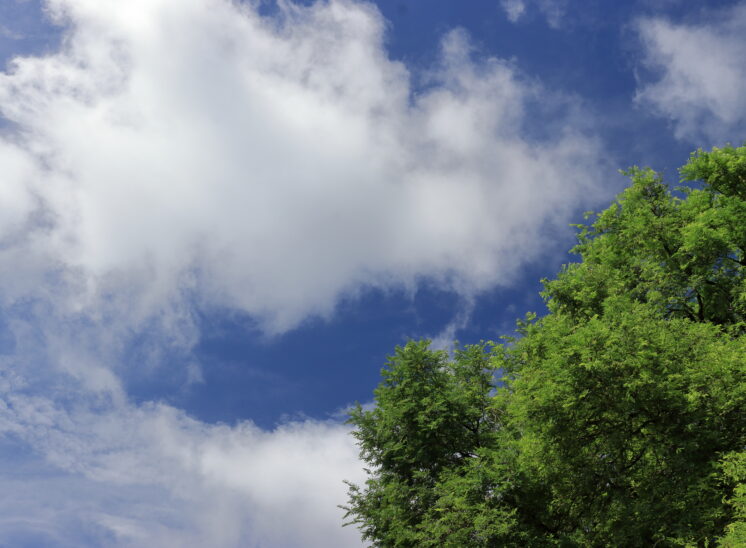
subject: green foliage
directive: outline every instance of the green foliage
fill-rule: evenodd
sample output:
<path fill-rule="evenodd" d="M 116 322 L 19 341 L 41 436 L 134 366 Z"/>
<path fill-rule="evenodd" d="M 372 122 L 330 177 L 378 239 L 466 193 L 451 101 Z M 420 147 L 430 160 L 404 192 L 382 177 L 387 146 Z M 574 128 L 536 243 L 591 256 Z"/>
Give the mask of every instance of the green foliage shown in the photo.
<path fill-rule="evenodd" d="M 566 316 L 552 315 L 537 323 L 507 352 L 503 365 L 510 375 L 506 426 L 520 432 L 521 470 L 546 489 L 542 524 L 558 536 L 570 533 L 576 544 L 592 546 L 665 545 L 684 545 L 714 538 L 721 529 L 724 513 L 717 469 L 718 454 L 742 446 L 746 433 L 745 338 L 727 338 L 719 326 L 682 319 L 663 319 L 651 306 L 621 298 L 606 302 L 604 313 L 577 324 Z"/>
<path fill-rule="evenodd" d="M 354 434 L 360 445 L 362 458 L 372 466 L 373 476 L 367 483 L 365 492 L 352 485 L 350 491 L 351 501 L 348 513 L 361 528 L 365 539 L 377 541 L 383 546 L 418 546 L 421 536 L 418 526 L 438 498 L 435 488 L 441 474 L 461 467 L 474 458 L 481 447 L 490 446 L 496 429 L 495 419 L 490 408 L 494 370 L 484 344 L 457 350 L 452 361 L 445 351 L 431 351 L 426 340 L 399 347 L 383 372 L 383 381 L 375 392 L 377 407 L 367 412 L 359 406 L 352 411 L 350 421 L 358 427 Z"/>
<path fill-rule="evenodd" d="M 633 184 L 623 192 L 612 206 L 600 214 L 592 226 L 580 225 L 579 244 L 573 250 L 582 257 L 582 262 L 567 265 L 555 281 L 545 281 L 545 296 L 552 312 L 569 314 L 576 319 L 602 313 L 605 298 L 615 295 L 626 295 L 637 301 L 649 303 L 669 317 L 683 317 L 696 321 L 706 321 L 743 331 L 746 309 L 746 198 L 746 147 L 695 153 L 681 172 L 685 181 L 700 179 L 713 182 L 716 186 L 705 185 L 703 189 L 684 189 L 685 199 L 672 195 L 656 173 L 651 170 L 634 168 L 627 172 Z M 732 178 L 727 177 L 729 167 L 733 168 Z"/>
<path fill-rule="evenodd" d="M 726 499 L 726 503 L 733 507 L 733 521 L 726 526 L 726 534 L 722 537 L 720 545 L 729 548 L 733 548 L 746 546 L 746 451 L 728 453 L 723 459 L 722 464 L 723 476 L 726 482 L 730 483 L 733 488 L 732 498 Z"/>
<path fill-rule="evenodd" d="M 359 407 L 350 414 L 363 459 L 371 466 L 365 487 L 351 485 L 348 516 L 374 546 L 729 546 L 746 546 L 746 147 L 697 151 L 681 171 L 683 182 L 702 181 L 673 195 L 653 170 L 633 168 L 627 172 L 632 184 L 590 225 L 579 225 L 578 262 L 564 267 L 555 280 L 544 280 L 544 294 L 550 313 L 541 320 L 529 314 L 506 345 L 485 344 L 458 349 L 452 359 L 444 352 L 430 350 L 427 341 L 412 342 L 396 350 L 375 393 L 376 408 L 366 411 Z"/>

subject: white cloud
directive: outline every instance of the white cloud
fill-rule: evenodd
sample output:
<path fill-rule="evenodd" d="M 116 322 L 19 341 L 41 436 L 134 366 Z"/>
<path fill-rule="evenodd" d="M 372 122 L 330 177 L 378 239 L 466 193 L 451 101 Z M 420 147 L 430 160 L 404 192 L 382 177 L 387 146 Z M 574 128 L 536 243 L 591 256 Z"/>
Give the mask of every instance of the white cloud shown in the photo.
<path fill-rule="evenodd" d="M 337 300 L 366 288 L 414 288 L 422 279 L 462 294 L 466 302 L 481 290 L 510 282 L 522 266 L 550 248 L 572 212 L 594 200 L 599 146 L 579 130 L 583 122 L 567 104 L 500 59 L 473 60 L 466 35 L 455 31 L 444 38 L 441 64 L 430 68 L 428 86 L 414 90 L 408 68 L 386 57 L 383 19 L 371 5 L 339 0 L 302 7 L 282 2 L 278 16 L 260 17 L 251 5 L 220 0 L 48 0 L 49 12 L 67 26 L 61 52 L 15 60 L 0 78 L 0 112 L 11 122 L 0 136 L 3 183 L 0 193 L 0 312 L 14 343 L 0 359 L 0 428 L 10 446 L 39 456 L 24 482 L 9 473 L 0 478 L 6 492 L 51 482 L 22 499 L 17 512 L 0 510 L 0 544 L 38 530 L 60 545 L 103 544 L 130 546 L 353 546 L 358 536 L 353 529 L 341 529 L 337 504 L 345 502 L 343 478 L 360 480 L 355 447 L 341 424 L 306 421 L 265 433 L 246 422 L 234 427 L 203 424 L 168 406 L 132 404 L 122 379 L 134 368 L 156 366 L 173 348 L 185 353 L 183 384 L 202 382 L 201 368 L 187 352 L 199 337 L 192 315 L 199 310 L 226 309 L 250 315 L 267 334 L 289 330 L 310 316 L 332 314 Z M 526 137 L 538 113 L 560 128 L 549 140 Z M 135 337 L 146 338 L 148 352 L 135 362 L 123 359 Z"/>
<path fill-rule="evenodd" d="M 49 6 L 71 27 L 62 53 L 16 60 L 10 72 L 0 77 L 1 111 L 24 131 L 17 147 L 2 140 L 0 155 L 22 154 L 18 163 L 38 173 L 10 182 L 18 205 L 16 217 L 29 213 L 29 196 L 36 196 L 50 223 L 33 244 L 61 274 L 71 294 L 68 306 L 85 311 L 126 293 L 118 303 L 135 323 L 187 292 L 209 305 L 233 307 L 253 315 L 269 332 L 287 330 L 309 315 L 329 315 L 339 297 L 362 286 L 409 286 L 425 275 L 468 294 L 509 280 L 519 266 L 542 251 L 541 230 L 562 225 L 591 187 L 597 147 L 573 129 L 573 120 L 550 142 L 533 142 L 522 137 L 529 101 L 551 101 L 547 92 L 523 79 L 511 65 L 501 61 L 471 62 L 464 38 L 456 33 L 446 40 L 442 64 L 433 71 L 434 86 L 413 95 L 407 68 L 386 58 L 381 17 L 368 5 L 339 1 L 302 8 L 286 4 L 280 19 L 263 19 L 250 8 L 222 0 L 54 1 Z"/>
<path fill-rule="evenodd" d="M 676 137 L 700 144 L 703 138 L 716 145 L 731 139 L 739 143 L 744 137 L 743 129 L 746 124 L 746 4 L 741 4 L 714 14 L 700 22 L 691 24 L 675 23 L 663 18 L 645 18 L 637 23 L 644 50 L 644 64 L 656 73 L 657 79 L 651 82 L 642 82 L 636 96 L 637 101 L 673 123 Z"/>
<path fill-rule="evenodd" d="M 474 310 L 475 302 L 473 299 L 467 299 L 462 303 L 460 308 L 448 324 L 438 333 L 429 337 L 431 341 L 430 347 L 434 349 L 451 351 L 457 339 L 457 333 L 468 326 L 470 320 Z"/>
<path fill-rule="evenodd" d="M 525 2 L 522 0 L 501 0 L 501 5 L 505 11 L 508 18 L 511 22 L 516 22 L 522 17 L 525 12 L 526 8 Z"/>
<path fill-rule="evenodd" d="M 565 0 L 501 0 L 500 4 L 505 12 L 507 17 L 511 22 L 515 23 L 525 16 L 529 10 L 534 9 L 540 12 L 543 17 L 545 17 L 550 27 L 555 28 L 559 28 L 566 11 L 566 4 Z"/>
<path fill-rule="evenodd" d="M 50 399 L 5 392 L 0 410 L 0 430 L 30 445 L 42 458 L 6 459 L 0 481 L 7 502 L 15 503 L 0 505 L 0 544 L 28 537 L 44 537 L 46 546 L 68 545 L 173 546 L 349 547 L 360 544 L 357 530 L 341 527 L 343 511 L 336 507 L 346 499 L 344 479 L 361 482 L 364 478 L 348 428 L 337 423 L 307 421 L 287 424 L 270 433 L 249 424 L 209 426 L 191 419 L 176 409 L 162 405 L 141 406 L 100 404 L 95 411 L 77 406 L 66 410 Z M 5 443 L 3 454 L 20 445 Z"/>

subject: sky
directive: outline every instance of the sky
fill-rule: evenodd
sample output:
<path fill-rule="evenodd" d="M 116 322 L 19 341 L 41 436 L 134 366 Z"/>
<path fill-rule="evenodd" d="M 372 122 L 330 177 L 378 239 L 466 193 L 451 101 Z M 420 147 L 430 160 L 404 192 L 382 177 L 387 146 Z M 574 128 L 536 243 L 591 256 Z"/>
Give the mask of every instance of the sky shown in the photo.
<path fill-rule="evenodd" d="M 603 209 L 627 183 L 618 170 L 634 165 L 654 167 L 674 186 L 691 150 L 744 142 L 746 130 L 746 4 L 742 1 L 686 1 L 446 0 L 315 1 L 145 0 L 7 0 L 0 4 L 0 457 L 0 546 L 193 546 L 287 548 L 362 546 L 355 528 L 341 527 L 347 480 L 359 483 L 366 479 L 344 413 L 353 403 L 370 404 L 386 357 L 409 339 L 430 338 L 438 349 L 500 338 L 528 311 L 543 312 L 539 283 L 572 259 L 573 228 L 586 211 Z"/>

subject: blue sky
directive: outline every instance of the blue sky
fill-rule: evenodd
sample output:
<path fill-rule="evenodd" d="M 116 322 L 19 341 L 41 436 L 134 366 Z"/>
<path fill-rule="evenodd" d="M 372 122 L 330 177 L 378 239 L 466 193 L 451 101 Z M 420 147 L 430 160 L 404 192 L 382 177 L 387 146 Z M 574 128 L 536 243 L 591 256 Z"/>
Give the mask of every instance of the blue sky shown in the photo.
<path fill-rule="evenodd" d="M 539 281 L 573 258 L 566 253 L 583 211 L 603 208 L 626 183 L 617 170 L 634 164 L 655 166 L 676 184 L 676 170 L 695 148 L 743 142 L 746 130 L 746 3 L 730 1 L 571 2 L 560 0 L 237 2 L 219 0 L 10 0 L 0 4 L 0 165 L 4 166 L 0 195 L 0 481 L 0 546 L 176 546 L 347 547 L 359 544 L 355 530 L 340 527 L 345 480 L 364 480 L 356 449 L 343 423 L 345 409 L 353 402 L 369 403 L 386 355 L 409 338 L 430 337 L 437 346 L 499 338 L 527 311 L 542 311 Z"/>

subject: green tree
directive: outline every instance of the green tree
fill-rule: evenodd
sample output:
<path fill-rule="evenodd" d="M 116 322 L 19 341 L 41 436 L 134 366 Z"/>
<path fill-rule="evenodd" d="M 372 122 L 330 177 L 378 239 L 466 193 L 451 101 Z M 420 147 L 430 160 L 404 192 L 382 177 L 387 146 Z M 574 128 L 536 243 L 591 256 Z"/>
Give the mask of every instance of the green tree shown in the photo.
<path fill-rule="evenodd" d="M 719 326 L 678 318 L 666 319 L 650 305 L 620 297 L 606 299 L 603 313 L 579 323 L 563 315 L 552 315 L 527 327 L 524 336 L 506 351 L 502 366 L 508 371 L 510 391 L 504 391 L 508 412 L 504 425 L 520 434 L 518 442 L 521 472 L 543 489 L 540 519 L 547 532 L 556 539 L 576 545 L 595 546 L 694 545 L 717 537 L 730 513 L 724 505 L 718 463 L 722 453 L 743 447 L 746 437 L 744 367 L 746 339 L 728 337 Z"/>
<path fill-rule="evenodd" d="M 450 360 L 446 352 L 429 350 L 427 341 L 410 343 L 397 349 L 382 373 L 384 382 L 375 390 L 376 407 L 368 412 L 359 406 L 352 411 L 350 421 L 358 427 L 354 434 L 360 445 L 362 458 L 371 466 L 371 476 L 364 491 L 351 484 L 348 513 L 361 528 L 364 538 L 386 546 L 418 546 L 421 540 L 419 525 L 437 498 L 435 488 L 441 475 L 474 459 L 481 447 L 492 446 L 491 439 L 496 429 L 490 407 L 494 371 L 484 344 L 456 350 L 454 359 Z"/>
<path fill-rule="evenodd" d="M 696 183 L 672 193 L 652 169 L 629 169 L 631 184 L 591 225 L 579 225 L 578 262 L 565 266 L 556 279 L 544 281 L 548 314 L 540 320 L 530 314 L 507 344 L 464 347 L 451 360 L 445 353 L 430 350 L 426 341 L 399 347 L 384 371 L 374 410 L 356 409 L 351 416 L 362 457 L 371 467 L 365 487 L 351 485 L 348 517 L 375 546 L 682 546 L 744 545 L 744 453 L 746 442 L 746 146 L 695 152 L 681 171 L 683 181 Z"/>
<path fill-rule="evenodd" d="M 727 499 L 726 503 L 732 506 L 733 512 L 733 521 L 727 525 L 725 534 L 720 543 L 724 548 L 734 548 L 746 546 L 746 451 L 728 453 L 723 459 L 722 466 L 724 479 L 733 486 L 733 493 L 732 498 Z"/>

